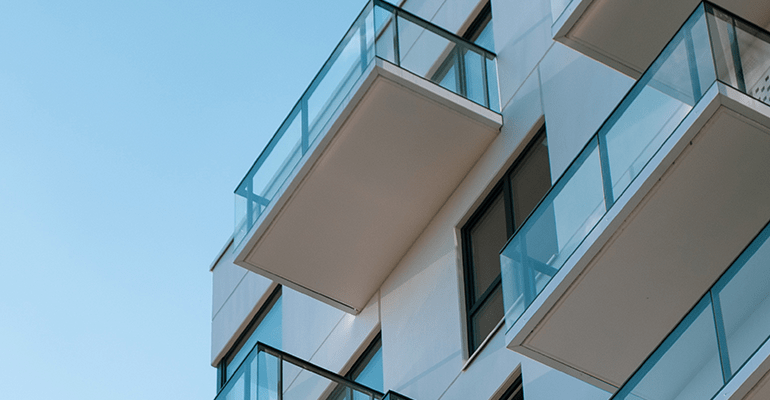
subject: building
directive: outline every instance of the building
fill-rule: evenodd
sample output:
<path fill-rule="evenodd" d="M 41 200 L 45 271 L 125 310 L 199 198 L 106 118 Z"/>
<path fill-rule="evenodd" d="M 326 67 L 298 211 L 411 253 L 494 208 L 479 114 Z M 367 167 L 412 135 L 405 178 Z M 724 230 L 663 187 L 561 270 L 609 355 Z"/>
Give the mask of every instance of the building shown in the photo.
<path fill-rule="evenodd" d="M 547 0 L 407 0 L 398 6 L 371 0 L 236 190 L 236 230 L 213 264 L 212 365 L 219 369 L 218 399 L 323 399 L 401 397 L 417 400 L 456 399 L 770 399 L 770 301 L 770 229 L 770 33 L 770 3 L 752 0 L 695 1 Z"/>

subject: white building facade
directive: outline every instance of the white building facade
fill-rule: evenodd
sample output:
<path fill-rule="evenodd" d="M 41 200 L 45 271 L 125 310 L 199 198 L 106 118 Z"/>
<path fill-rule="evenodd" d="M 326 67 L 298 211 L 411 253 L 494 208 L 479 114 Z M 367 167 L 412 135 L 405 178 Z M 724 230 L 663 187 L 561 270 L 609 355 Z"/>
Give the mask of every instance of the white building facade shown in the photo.
<path fill-rule="evenodd" d="M 473 399 L 508 400 L 585 399 L 769 399 L 770 395 L 770 242 L 770 53 L 770 3 L 751 0 L 687 1 L 561 0 L 406 0 L 397 5 L 371 0 L 236 189 L 236 231 L 213 263 L 212 366 L 218 368 L 217 399 Z"/>

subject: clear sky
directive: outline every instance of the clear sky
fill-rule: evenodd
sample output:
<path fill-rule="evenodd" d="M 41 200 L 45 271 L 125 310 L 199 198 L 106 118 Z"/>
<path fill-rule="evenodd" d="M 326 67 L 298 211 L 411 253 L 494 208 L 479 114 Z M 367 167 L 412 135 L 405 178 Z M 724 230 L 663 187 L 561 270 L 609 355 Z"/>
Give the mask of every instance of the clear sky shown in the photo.
<path fill-rule="evenodd" d="M 304 1 L 228 0 L 0 0 L 0 397 L 10 399 L 161 399 L 212 400 L 215 393 L 215 370 L 209 366 L 211 278 L 208 266 L 233 230 L 233 190 L 364 5 L 364 0 Z"/>

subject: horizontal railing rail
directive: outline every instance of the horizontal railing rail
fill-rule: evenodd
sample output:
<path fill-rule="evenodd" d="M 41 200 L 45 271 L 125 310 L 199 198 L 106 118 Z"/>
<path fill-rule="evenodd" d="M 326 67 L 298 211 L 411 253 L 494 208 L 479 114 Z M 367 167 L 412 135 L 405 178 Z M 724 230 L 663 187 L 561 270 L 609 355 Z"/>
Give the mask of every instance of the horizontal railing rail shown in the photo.
<path fill-rule="evenodd" d="M 694 107 L 713 83 L 719 81 L 766 102 L 751 91 L 764 79 L 770 65 L 770 34 L 708 3 L 702 3 L 623 99 L 501 251 L 501 269 L 506 330 L 510 330 L 583 241 L 611 208 Z"/>
<path fill-rule="evenodd" d="M 383 393 L 271 346 L 258 342 L 246 357 L 213 400 L 238 400 L 255 399 L 259 400 L 310 399 L 335 399 L 333 393 L 347 394 L 349 399 L 381 400 L 385 397 Z"/>

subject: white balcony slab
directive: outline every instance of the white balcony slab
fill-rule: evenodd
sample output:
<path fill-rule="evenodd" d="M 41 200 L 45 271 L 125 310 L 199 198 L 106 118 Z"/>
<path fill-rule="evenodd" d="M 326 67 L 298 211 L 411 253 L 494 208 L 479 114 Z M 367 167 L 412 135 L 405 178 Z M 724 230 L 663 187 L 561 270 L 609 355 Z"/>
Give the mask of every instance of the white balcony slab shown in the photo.
<path fill-rule="evenodd" d="M 411 245 L 498 133 L 502 124 L 502 117 L 496 113 L 382 60 L 376 59 L 349 94 L 314 148 L 310 150 L 244 241 L 236 250 L 237 264 L 350 313 L 358 313 L 364 307 Z"/>
<path fill-rule="evenodd" d="M 552 33 L 555 39 L 615 69 L 636 79 L 646 70 L 700 2 L 696 0 L 651 0 L 639 1 L 617 0 L 572 0 L 567 6 L 564 12 L 553 18 Z M 770 27 L 770 2 L 762 0 L 714 0 L 713 3 L 764 28 Z"/>
<path fill-rule="evenodd" d="M 610 391 L 614 391 L 633 373 L 729 266 L 770 218 L 770 107 L 718 82 L 707 93 L 533 303 L 505 335 L 509 348 Z"/>

